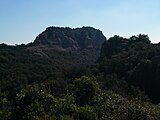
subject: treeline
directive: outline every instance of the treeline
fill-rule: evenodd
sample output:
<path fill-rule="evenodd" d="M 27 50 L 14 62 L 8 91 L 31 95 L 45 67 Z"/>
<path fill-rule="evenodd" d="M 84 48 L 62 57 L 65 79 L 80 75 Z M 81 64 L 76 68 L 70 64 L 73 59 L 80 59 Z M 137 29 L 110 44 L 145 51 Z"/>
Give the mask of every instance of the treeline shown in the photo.
<path fill-rule="evenodd" d="M 111 81 L 115 84 L 121 80 L 122 84 L 118 83 L 117 86 L 119 88 L 126 82 L 128 87 L 130 88 L 134 86 L 133 88 L 139 89 L 149 96 L 150 100 L 154 103 L 159 103 L 160 101 L 160 96 L 158 91 L 160 91 L 160 66 L 159 68 L 160 60 L 160 45 L 158 44 L 151 44 L 151 43 L 147 35 L 143 35 L 141 34 L 137 36 L 132 36 L 132 37 L 128 39 L 117 36 L 115 36 L 111 38 L 102 45 L 101 55 L 98 61 L 100 63 L 99 66 L 98 73 L 104 74 L 103 75 L 103 77 L 107 79 L 106 81 L 105 79 L 106 85 L 107 84 L 107 80 Z M 114 86 L 114 85 L 111 85 L 111 87 Z M 115 89 L 114 87 L 113 90 Z"/>
<path fill-rule="evenodd" d="M 160 120 L 160 107 L 157 105 L 160 101 L 159 89 L 160 84 L 159 80 L 160 76 L 160 59 L 160 45 L 151 43 L 147 35 L 140 34 L 127 39 L 119 36 L 115 36 L 110 38 L 102 44 L 101 51 L 94 49 L 86 49 L 79 51 L 66 51 L 39 49 L 33 51 L 29 49 L 27 45 L 9 46 L 2 44 L 0 47 L 0 119 L 27 120 L 56 120 L 108 120 Z"/>

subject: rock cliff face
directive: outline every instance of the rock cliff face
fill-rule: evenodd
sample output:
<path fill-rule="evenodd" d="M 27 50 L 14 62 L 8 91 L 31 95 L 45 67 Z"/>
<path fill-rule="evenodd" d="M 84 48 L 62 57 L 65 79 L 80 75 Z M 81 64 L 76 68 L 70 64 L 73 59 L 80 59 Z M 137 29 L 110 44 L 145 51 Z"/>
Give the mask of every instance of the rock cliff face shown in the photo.
<path fill-rule="evenodd" d="M 91 27 L 85 27 L 73 29 L 68 27 L 64 28 L 65 27 L 48 27 L 45 31 L 38 35 L 32 45 L 33 46 L 44 48 L 60 49 L 65 50 L 78 50 L 94 48 L 100 48 L 102 43 L 107 39 L 105 37 L 100 30 L 95 29 Z"/>

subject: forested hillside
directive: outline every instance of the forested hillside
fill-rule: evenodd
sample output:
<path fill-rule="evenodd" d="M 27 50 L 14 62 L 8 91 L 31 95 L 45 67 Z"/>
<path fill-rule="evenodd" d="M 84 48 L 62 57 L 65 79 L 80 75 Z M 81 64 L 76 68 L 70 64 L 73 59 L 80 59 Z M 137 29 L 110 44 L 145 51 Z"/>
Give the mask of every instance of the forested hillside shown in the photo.
<path fill-rule="evenodd" d="M 95 29 L 91 27 L 75 28 L 77 29 L 54 27 L 50 27 L 37 36 L 33 43 L 11 46 L 3 44 L 0 45 L 0 119 L 5 120 L 85 120 L 160 120 L 160 106 L 159 108 L 160 97 L 159 93 L 160 89 L 160 44 L 152 44 L 148 36 L 141 34 L 127 38 L 116 36 L 112 37 L 107 40 L 100 30 Z"/>

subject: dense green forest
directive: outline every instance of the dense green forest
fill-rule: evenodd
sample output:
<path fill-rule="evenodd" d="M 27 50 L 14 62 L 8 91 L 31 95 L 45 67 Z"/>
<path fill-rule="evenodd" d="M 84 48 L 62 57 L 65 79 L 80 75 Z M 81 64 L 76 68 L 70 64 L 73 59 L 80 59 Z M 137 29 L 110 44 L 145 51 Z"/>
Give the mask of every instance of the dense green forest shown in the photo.
<path fill-rule="evenodd" d="M 0 120 L 160 120 L 160 106 L 159 108 L 160 97 L 159 93 L 160 89 L 160 44 L 152 44 L 148 36 L 146 35 L 141 34 L 128 38 L 124 38 L 119 36 L 115 36 L 105 40 L 100 48 L 89 48 L 64 50 L 54 49 L 49 49 L 37 47 L 38 42 L 25 45 L 10 46 L 3 44 L 0 45 Z M 86 31 L 82 31 L 88 37 L 88 33 L 92 36 L 95 34 L 91 34 L 87 27 Z M 67 34 L 74 37 L 78 34 L 68 32 L 69 27 L 67 29 Z M 78 33 L 81 31 L 78 28 Z"/>

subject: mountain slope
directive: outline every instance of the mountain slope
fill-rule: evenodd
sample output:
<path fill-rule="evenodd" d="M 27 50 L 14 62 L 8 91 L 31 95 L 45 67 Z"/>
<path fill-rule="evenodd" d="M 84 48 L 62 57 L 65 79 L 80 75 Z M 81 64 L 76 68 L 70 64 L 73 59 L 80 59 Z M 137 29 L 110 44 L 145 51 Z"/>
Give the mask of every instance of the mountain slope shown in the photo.
<path fill-rule="evenodd" d="M 95 29 L 90 27 L 86 27 L 74 29 L 69 28 L 49 27 L 36 38 L 34 42 L 26 45 L 13 46 L 3 45 L 5 44 L 0 45 L 0 62 L 1 60 L 0 69 L 0 80 L 1 84 L 0 85 L 1 91 L 5 91 L 11 98 L 16 94 L 16 91 L 20 89 L 25 85 L 35 83 L 33 82 L 39 83 L 43 81 L 50 80 L 59 80 L 66 81 L 78 75 L 82 75 L 85 73 L 85 69 L 96 61 L 99 55 L 101 43 L 105 41 L 105 37 L 103 35 L 101 31 Z"/>

